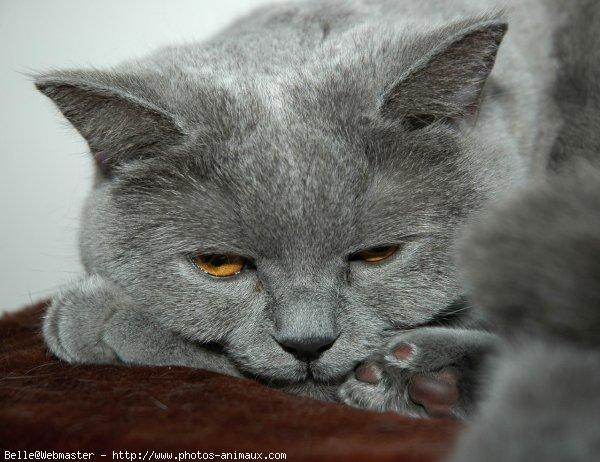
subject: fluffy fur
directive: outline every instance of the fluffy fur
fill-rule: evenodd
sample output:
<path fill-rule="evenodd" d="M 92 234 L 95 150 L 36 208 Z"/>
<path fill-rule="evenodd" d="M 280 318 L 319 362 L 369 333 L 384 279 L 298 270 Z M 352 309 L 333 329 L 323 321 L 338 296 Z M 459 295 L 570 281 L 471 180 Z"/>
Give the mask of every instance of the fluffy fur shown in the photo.
<path fill-rule="evenodd" d="M 99 172 L 83 213 L 80 243 L 87 275 L 54 298 L 45 322 L 45 338 L 55 355 L 75 363 L 180 364 L 253 377 L 293 392 L 331 398 L 357 364 L 378 350 L 395 333 L 443 322 L 454 327 L 471 327 L 470 310 L 451 310 L 463 295 L 453 260 L 455 239 L 471 215 L 516 186 L 546 155 L 554 119 L 546 98 L 555 70 L 550 48 L 554 22 L 545 1 L 515 1 L 509 14 L 511 30 L 503 42 L 507 24 L 494 1 L 378 1 L 290 3 L 257 11 L 203 44 L 171 47 L 108 71 L 84 70 L 55 72 L 36 77 L 36 86 L 51 99 L 87 141 Z M 190 265 L 186 255 L 196 252 L 238 254 L 254 258 L 256 269 L 228 279 L 213 279 Z M 331 338 L 336 342 L 310 365 L 287 353 L 275 339 L 282 335 L 298 339 Z M 399 243 L 403 250 L 379 266 L 347 261 L 347 256 L 359 250 L 390 243 Z M 471 341 L 458 328 L 452 332 L 457 352 Z M 370 388 L 363 404 L 376 408 L 377 395 Z M 445 332 L 435 331 L 425 344 L 446 339 Z M 548 27 L 529 24 L 532 15 Z"/>
<path fill-rule="evenodd" d="M 547 177 L 534 184 L 491 212 L 471 232 L 463 247 L 462 265 L 473 298 L 488 319 L 501 328 L 505 341 L 499 357 L 492 365 L 487 396 L 468 431 L 463 435 L 452 461 L 461 462 L 479 460 L 482 453 L 488 461 L 596 461 L 600 452 L 600 371 L 600 226 L 600 81 L 600 6 L 595 1 L 585 1 L 573 10 L 559 36 L 558 49 L 562 69 L 554 92 L 564 117 L 564 123 L 551 158 L 551 170 Z"/>

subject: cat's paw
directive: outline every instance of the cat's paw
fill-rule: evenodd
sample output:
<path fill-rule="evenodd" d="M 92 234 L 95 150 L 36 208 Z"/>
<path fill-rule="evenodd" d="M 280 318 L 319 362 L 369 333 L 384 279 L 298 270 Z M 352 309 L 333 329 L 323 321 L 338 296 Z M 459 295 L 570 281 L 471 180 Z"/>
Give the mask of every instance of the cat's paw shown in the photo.
<path fill-rule="evenodd" d="M 93 363 L 98 364 L 118 362 L 117 356 L 103 339 L 104 329 L 114 312 L 113 307 L 115 294 L 111 292 L 101 278 L 97 276 L 91 276 L 61 291 L 53 298 L 44 318 L 43 333 L 46 344 L 54 355 L 70 363 Z"/>
<path fill-rule="evenodd" d="M 183 366 L 207 369 L 239 377 L 239 372 L 224 353 L 215 346 L 192 341 L 163 327 L 151 314 L 144 311 L 131 299 L 111 283 L 96 275 L 92 275 L 68 287 L 58 293 L 53 299 L 46 313 L 43 328 L 44 339 L 48 347 L 54 355 L 70 363 L 99 364 L 115 364 L 119 363 L 160 366 L 167 365 Z"/>
<path fill-rule="evenodd" d="M 338 396 L 344 403 L 358 407 L 382 411 L 393 411 L 412 416 L 465 418 L 474 405 L 481 363 L 485 356 L 495 348 L 497 340 L 493 334 L 479 331 L 438 327 L 416 329 L 397 334 L 381 349 L 358 366 L 338 391 Z"/>

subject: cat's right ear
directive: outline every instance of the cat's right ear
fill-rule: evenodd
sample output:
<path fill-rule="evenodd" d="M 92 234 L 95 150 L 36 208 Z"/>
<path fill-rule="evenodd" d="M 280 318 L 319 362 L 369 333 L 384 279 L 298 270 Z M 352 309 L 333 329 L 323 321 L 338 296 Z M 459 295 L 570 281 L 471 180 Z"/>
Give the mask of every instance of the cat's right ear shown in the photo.
<path fill-rule="evenodd" d="M 50 98 L 69 121 L 86 140 L 100 172 L 106 177 L 110 177 L 119 166 L 136 159 L 147 158 L 161 153 L 182 143 L 186 135 L 177 123 L 174 116 L 155 102 L 151 92 L 139 77 L 98 71 L 63 71 L 36 76 L 35 83 L 36 88 Z"/>
<path fill-rule="evenodd" d="M 472 124 L 476 118 L 484 85 L 492 70 L 500 44 L 507 30 L 507 23 L 498 18 L 486 20 L 476 20 L 453 24 L 438 31 L 430 37 L 425 38 L 425 43 L 432 42 L 437 44 L 401 76 L 385 93 L 380 108 L 381 114 L 385 117 L 401 120 L 408 129 L 419 129 L 436 122 L 446 122 L 454 126 L 465 122 Z"/>

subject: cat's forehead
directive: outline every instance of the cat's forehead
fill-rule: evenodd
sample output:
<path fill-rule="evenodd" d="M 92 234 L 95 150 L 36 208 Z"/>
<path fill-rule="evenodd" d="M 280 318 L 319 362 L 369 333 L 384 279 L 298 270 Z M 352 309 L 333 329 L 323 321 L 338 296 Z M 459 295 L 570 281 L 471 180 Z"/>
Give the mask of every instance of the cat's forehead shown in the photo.
<path fill-rule="evenodd" d="M 470 202 L 464 198 L 471 192 L 463 171 L 458 171 L 459 149 L 450 145 L 441 131 L 427 135 L 407 134 L 395 127 L 374 127 L 367 124 L 318 126 L 311 118 L 307 124 L 300 118 L 274 119 L 257 117 L 245 130 L 226 131 L 227 137 L 208 145 L 205 138 L 176 156 L 165 156 L 145 164 L 143 171 L 133 171 L 127 181 L 119 180 L 118 195 L 124 199 L 123 209 L 129 211 L 132 207 L 151 206 L 147 219 L 156 222 L 151 214 L 158 212 L 162 222 L 168 217 L 181 224 L 170 234 L 180 233 L 182 241 L 190 239 L 189 247 L 212 242 L 215 249 L 234 250 L 244 254 L 279 255 L 291 253 L 298 255 L 323 255 L 340 254 L 358 246 L 396 242 L 404 235 L 416 233 L 433 228 L 448 228 L 447 218 Z M 144 192 L 142 201 L 132 193 L 141 188 Z"/>
<path fill-rule="evenodd" d="M 463 172 L 456 172 L 454 162 L 427 161 L 425 151 L 434 158 L 443 154 L 435 144 L 428 146 L 424 141 L 403 139 L 398 134 L 395 144 L 378 133 L 366 130 L 349 139 L 299 126 L 277 131 L 272 127 L 225 147 L 210 182 L 228 197 L 245 240 L 258 247 L 280 247 L 284 253 L 299 248 L 303 253 L 312 250 L 327 253 L 354 246 L 368 240 L 372 244 L 397 240 L 403 235 L 430 229 L 433 224 L 444 226 L 443 220 L 451 213 L 455 213 L 470 190 L 466 181 L 440 184 L 440 177 L 452 176 L 458 180 Z M 453 186 L 461 184 L 455 192 Z"/>
<path fill-rule="evenodd" d="M 293 191 L 307 198 L 312 195 L 321 197 L 336 196 L 340 193 L 342 188 L 349 194 L 364 187 L 363 182 L 369 168 L 369 163 L 361 145 L 353 145 L 329 135 L 311 132 L 306 129 L 296 129 L 292 128 L 275 133 L 270 131 L 263 136 L 253 136 L 236 146 L 229 145 L 229 161 L 225 163 L 231 170 L 220 173 L 226 176 L 235 175 L 240 179 L 248 178 L 263 179 L 251 183 L 257 193 L 270 193 L 274 187 L 279 193 L 281 189 Z"/>
<path fill-rule="evenodd" d="M 303 127 L 289 127 L 276 133 L 273 128 L 252 135 L 238 144 L 229 144 L 226 154 L 228 158 L 221 164 L 214 182 L 231 194 L 238 210 L 239 218 L 248 233 L 258 240 L 269 234 L 281 241 L 287 237 L 291 240 L 330 235 L 352 226 L 356 219 L 356 209 L 369 184 L 369 162 L 360 146 L 353 146 L 326 134 L 311 132 Z"/>
<path fill-rule="evenodd" d="M 316 132 L 303 131 L 296 127 L 295 131 L 277 135 L 271 131 L 259 132 L 233 143 L 196 147 L 176 156 L 167 156 L 144 164 L 118 177 L 111 191 L 115 202 L 126 217 L 133 215 L 149 229 L 157 229 L 157 242 L 169 235 L 182 248 L 189 250 L 196 248 L 229 251 L 246 255 L 259 255 L 293 261 L 344 255 L 359 248 L 401 241 L 403 236 L 430 231 L 443 232 L 452 228 L 449 221 L 471 203 L 469 181 L 453 162 L 432 163 L 424 158 L 425 151 L 436 150 L 420 143 L 423 153 L 415 146 L 396 137 L 397 147 L 391 140 L 381 136 L 368 142 L 350 141 Z"/>

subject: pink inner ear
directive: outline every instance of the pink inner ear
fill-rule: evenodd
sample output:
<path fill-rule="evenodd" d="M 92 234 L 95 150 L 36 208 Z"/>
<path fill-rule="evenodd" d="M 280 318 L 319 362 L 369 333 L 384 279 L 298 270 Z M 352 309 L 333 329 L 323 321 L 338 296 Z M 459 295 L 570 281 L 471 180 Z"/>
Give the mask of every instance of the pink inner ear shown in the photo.
<path fill-rule="evenodd" d="M 426 126 L 428 121 L 444 121 L 454 126 L 474 125 L 477 121 L 481 92 L 493 67 L 498 47 L 506 30 L 506 24 L 491 21 L 467 26 L 460 24 L 461 31 L 451 30 L 451 40 L 443 43 L 431 52 L 423 62 L 419 61 L 408 71 L 388 90 L 380 109 L 383 115 L 390 118 L 401 117 L 410 122 L 406 125 L 418 129 Z"/>
<path fill-rule="evenodd" d="M 480 105 L 481 93 L 484 82 L 474 82 L 461 88 L 460 90 L 455 93 L 456 102 L 463 109 L 461 113 L 448 118 L 449 122 L 453 125 L 460 125 L 465 124 L 469 126 L 473 126 L 476 124 Z"/>
<path fill-rule="evenodd" d="M 447 119 L 450 125 L 457 127 L 474 127 L 477 122 L 479 110 L 478 105 L 474 104 L 474 105 L 468 107 L 464 114 L 457 116 L 450 117 Z"/>
<path fill-rule="evenodd" d="M 456 104 L 466 109 L 474 106 L 478 103 L 479 97 L 483 84 L 483 82 L 470 82 L 459 89 L 455 92 L 454 97 Z"/>

